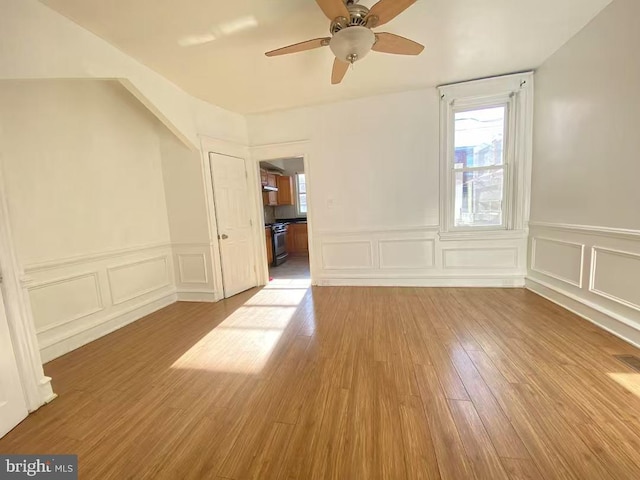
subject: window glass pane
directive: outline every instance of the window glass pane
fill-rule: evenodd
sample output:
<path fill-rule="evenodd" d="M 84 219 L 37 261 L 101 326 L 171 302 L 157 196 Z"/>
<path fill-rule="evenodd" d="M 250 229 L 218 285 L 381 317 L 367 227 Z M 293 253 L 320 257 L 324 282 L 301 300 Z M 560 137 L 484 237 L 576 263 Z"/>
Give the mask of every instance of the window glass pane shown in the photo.
<path fill-rule="evenodd" d="M 455 173 L 455 206 L 454 219 L 456 227 L 475 226 L 502 226 L 502 206 L 504 183 L 504 171 L 501 166 L 494 169 L 464 172 L 460 171 Z"/>
<path fill-rule="evenodd" d="M 301 193 L 306 193 L 306 183 L 305 174 L 297 174 L 298 184 L 298 192 Z"/>
<path fill-rule="evenodd" d="M 455 113 L 455 154 L 454 165 L 455 169 L 501 165 L 505 162 L 503 155 L 506 107 L 500 107 L 488 108 Z"/>
<path fill-rule="evenodd" d="M 306 194 L 299 194 L 299 212 L 302 213 L 307 213 L 307 201 Z"/>

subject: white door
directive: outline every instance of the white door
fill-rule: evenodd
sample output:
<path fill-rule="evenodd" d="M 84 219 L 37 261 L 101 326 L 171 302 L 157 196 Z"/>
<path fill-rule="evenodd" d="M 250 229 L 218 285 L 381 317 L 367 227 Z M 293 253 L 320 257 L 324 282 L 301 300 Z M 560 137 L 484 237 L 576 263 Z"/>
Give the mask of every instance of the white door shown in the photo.
<path fill-rule="evenodd" d="M 224 291 L 225 299 L 257 285 L 256 280 L 254 251 L 253 244 L 253 231 L 251 223 L 251 197 L 248 187 L 245 160 L 234 157 L 210 153 L 210 158 L 216 215 L 220 249 Z"/>
<path fill-rule="evenodd" d="M 26 406 L 9 331 L 1 289 L 0 292 L 0 438 L 8 432 L 27 416 L 28 412 Z"/>

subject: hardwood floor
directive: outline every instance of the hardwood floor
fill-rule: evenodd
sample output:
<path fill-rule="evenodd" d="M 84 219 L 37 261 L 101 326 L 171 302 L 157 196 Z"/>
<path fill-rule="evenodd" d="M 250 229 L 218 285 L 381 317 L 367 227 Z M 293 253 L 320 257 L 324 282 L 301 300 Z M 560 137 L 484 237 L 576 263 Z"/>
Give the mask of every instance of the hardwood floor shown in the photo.
<path fill-rule="evenodd" d="M 0 441 L 0 453 L 78 453 L 81 479 L 165 478 L 170 479 L 384 479 L 580 479 L 615 480 L 640 478 L 640 375 L 614 358 L 613 354 L 640 354 L 638 350 L 528 291 L 514 289 L 306 288 L 303 281 L 274 281 L 264 290 L 254 290 L 217 304 L 175 304 L 46 365 L 59 398 L 31 416 Z"/>

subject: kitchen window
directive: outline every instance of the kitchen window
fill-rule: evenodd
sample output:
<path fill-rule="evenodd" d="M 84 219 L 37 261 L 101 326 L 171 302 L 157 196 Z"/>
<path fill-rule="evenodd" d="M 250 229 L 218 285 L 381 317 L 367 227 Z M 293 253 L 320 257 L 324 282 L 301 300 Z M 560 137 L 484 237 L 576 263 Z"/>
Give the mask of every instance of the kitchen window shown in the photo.
<path fill-rule="evenodd" d="M 297 215 L 307 215 L 307 200 L 306 179 L 304 173 L 297 173 L 296 176 L 297 207 Z"/>
<path fill-rule="evenodd" d="M 529 74 L 521 74 L 441 87 L 441 164 L 441 231 L 445 236 L 470 235 L 474 232 L 493 231 L 522 230 L 528 213 L 529 169 L 531 152 L 532 92 L 533 75 Z"/>

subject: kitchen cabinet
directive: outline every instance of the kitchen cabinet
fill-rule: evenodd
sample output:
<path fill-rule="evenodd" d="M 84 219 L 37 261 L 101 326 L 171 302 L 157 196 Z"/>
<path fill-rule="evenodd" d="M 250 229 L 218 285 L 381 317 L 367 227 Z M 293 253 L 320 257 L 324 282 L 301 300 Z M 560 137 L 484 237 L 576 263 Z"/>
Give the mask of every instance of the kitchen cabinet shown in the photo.
<path fill-rule="evenodd" d="M 261 185 L 265 187 L 271 187 L 276 188 L 278 187 L 277 183 L 277 179 L 278 175 L 263 169 L 260 169 L 260 173 Z"/>
<path fill-rule="evenodd" d="M 278 191 L 277 194 L 277 201 L 278 205 L 286 205 L 291 206 L 295 205 L 295 195 L 293 181 L 293 177 L 289 176 L 278 176 L 276 179 Z"/>
<path fill-rule="evenodd" d="M 266 226 L 265 231 L 266 244 L 268 265 L 271 265 L 273 262 L 273 252 L 272 235 L 271 228 Z"/>
<path fill-rule="evenodd" d="M 270 187 L 277 188 L 277 175 L 269 172 L 267 172 L 267 186 Z"/>
<path fill-rule="evenodd" d="M 264 191 L 263 194 L 263 204 L 266 206 L 278 206 L 278 192 L 274 191 Z"/>
<path fill-rule="evenodd" d="M 277 175 L 268 171 L 261 169 L 260 173 L 261 175 L 261 183 L 263 187 L 277 189 L 278 187 Z M 274 191 L 264 190 L 263 193 L 263 204 L 266 206 L 278 206 L 278 192 Z"/>
<path fill-rule="evenodd" d="M 289 227 L 286 240 L 287 252 L 292 255 L 306 256 L 309 252 L 308 247 L 308 232 L 306 223 L 291 223 Z"/>

